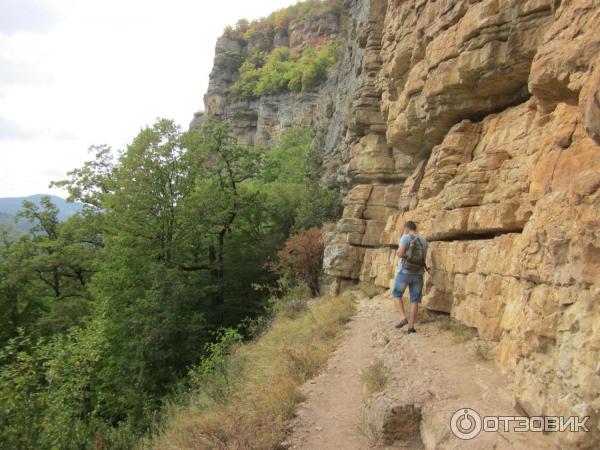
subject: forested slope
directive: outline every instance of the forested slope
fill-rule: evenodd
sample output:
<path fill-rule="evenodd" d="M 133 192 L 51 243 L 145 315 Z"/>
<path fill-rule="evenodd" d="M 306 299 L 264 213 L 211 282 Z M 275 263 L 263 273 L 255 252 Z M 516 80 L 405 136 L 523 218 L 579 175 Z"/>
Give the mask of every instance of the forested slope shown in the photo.
<path fill-rule="evenodd" d="M 336 214 L 337 193 L 318 189 L 319 167 L 313 163 L 311 130 L 295 128 L 283 134 L 274 148 L 240 146 L 225 122 L 209 117 L 199 129 L 183 132 L 170 120 L 161 120 L 142 130 L 116 158 L 107 146 L 95 147 L 95 157 L 58 184 L 69 190 L 72 200 L 84 203 L 84 210 L 61 223 L 56 206 L 47 197 L 38 205 L 25 201 L 20 217 L 31 224 L 31 232 L 18 237 L 4 235 L 0 249 L 0 412 L 0 441 L 3 448 L 129 448 L 158 420 L 163 402 L 185 389 L 189 370 L 210 354 L 209 344 L 219 338 L 224 328 L 234 327 L 243 339 L 252 337 L 253 322 L 270 312 L 269 300 L 304 279 L 301 273 L 277 262 L 277 253 L 289 237 L 319 225 Z M 298 277 L 277 285 L 277 277 L 296 273 Z M 314 256 L 318 268 L 321 252 Z"/>

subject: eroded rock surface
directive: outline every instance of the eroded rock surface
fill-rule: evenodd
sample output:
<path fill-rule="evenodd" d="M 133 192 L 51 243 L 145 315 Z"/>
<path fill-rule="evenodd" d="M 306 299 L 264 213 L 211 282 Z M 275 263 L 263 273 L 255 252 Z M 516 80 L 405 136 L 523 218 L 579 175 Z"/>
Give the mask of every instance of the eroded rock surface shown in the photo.
<path fill-rule="evenodd" d="M 385 62 L 381 75 L 381 83 L 388 88 L 382 98 L 382 108 L 388 112 L 387 135 L 389 143 L 406 153 L 427 156 L 433 145 L 439 144 L 450 127 L 464 118 L 475 119 L 523 100 L 528 96 L 526 88 L 530 65 L 543 36 L 543 30 L 551 24 L 551 0 L 541 1 L 449 1 L 439 2 L 415 0 L 390 3 L 385 21 L 383 58 Z"/>
<path fill-rule="evenodd" d="M 561 433 L 555 436 L 557 444 L 565 448 L 596 448 L 600 443 L 600 110 L 600 2 L 591 0 L 553 1 L 413 1 L 389 1 L 382 17 L 372 23 L 371 36 L 382 36 L 376 57 L 364 52 L 363 73 L 369 73 L 367 87 L 368 109 L 357 111 L 349 126 L 356 136 L 352 142 L 349 174 L 355 184 L 346 196 L 343 216 L 329 242 L 338 257 L 326 259 L 328 273 L 344 279 L 360 279 L 388 287 L 395 276 L 395 250 L 405 220 L 415 220 L 431 245 L 424 303 L 429 309 L 446 312 L 479 332 L 480 337 L 498 343 L 497 360 L 515 379 L 515 401 L 530 415 L 590 416 L 590 433 Z"/>

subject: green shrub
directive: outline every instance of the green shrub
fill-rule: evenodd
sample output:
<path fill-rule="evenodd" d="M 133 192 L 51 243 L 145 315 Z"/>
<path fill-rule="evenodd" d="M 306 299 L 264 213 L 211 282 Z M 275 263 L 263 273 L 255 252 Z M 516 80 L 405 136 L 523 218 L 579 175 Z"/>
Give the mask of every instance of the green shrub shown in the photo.
<path fill-rule="evenodd" d="M 206 356 L 202 359 L 201 363 L 190 371 L 190 379 L 193 384 L 201 386 L 202 394 L 211 400 L 216 401 L 222 401 L 231 395 L 231 389 L 232 377 L 234 373 L 229 366 L 229 357 L 235 346 L 241 342 L 242 337 L 235 329 L 227 328 L 216 332 L 215 341 L 205 344 L 205 352 Z"/>
<path fill-rule="evenodd" d="M 229 91 L 234 99 L 250 99 L 254 98 L 254 92 L 257 83 L 260 77 L 259 69 L 252 63 L 246 60 L 239 69 L 240 78 L 230 87 Z"/>
<path fill-rule="evenodd" d="M 254 96 L 259 97 L 266 95 L 278 94 L 286 91 L 288 86 L 291 72 L 294 68 L 295 63 L 292 59 L 289 48 L 285 47 L 281 47 L 272 51 L 266 59 L 265 64 L 259 70 L 259 77 L 253 92 Z"/>

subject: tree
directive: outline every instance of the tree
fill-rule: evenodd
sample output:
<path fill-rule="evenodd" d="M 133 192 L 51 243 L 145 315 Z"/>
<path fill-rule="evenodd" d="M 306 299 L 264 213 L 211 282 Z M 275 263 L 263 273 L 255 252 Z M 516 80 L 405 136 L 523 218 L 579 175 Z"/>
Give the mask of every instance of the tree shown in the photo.
<path fill-rule="evenodd" d="M 100 180 L 110 179 L 110 189 L 103 190 L 100 206 L 104 212 L 105 245 L 102 264 L 94 279 L 94 290 L 98 303 L 98 315 L 102 317 L 107 350 L 98 370 L 95 386 L 104 402 L 98 407 L 98 414 L 110 424 L 126 420 L 138 431 L 147 425 L 147 411 L 156 409 L 172 384 L 186 372 L 186 368 L 200 358 L 208 332 L 205 316 L 206 304 L 212 290 L 206 257 L 200 258 L 208 244 L 206 236 L 196 233 L 201 227 L 202 218 L 189 201 L 196 188 L 196 178 L 199 174 L 195 158 L 182 146 L 182 132 L 171 120 L 160 119 L 153 126 L 142 129 L 125 151 L 121 153 L 111 173 Z M 196 256 L 200 259 L 197 267 L 190 266 Z M 96 192 L 99 187 L 92 187 L 91 191 Z"/>
<path fill-rule="evenodd" d="M 320 182 L 322 167 L 321 160 L 313 144 L 314 134 L 313 130 L 302 128 L 293 128 L 283 133 L 276 147 L 266 153 L 263 168 L 257 181 L 263 184 L 261 189 L 273 198 L 273 202 L 281 212 L 277 216 L 278 223 L 288 224 L 283 240 L 293 231 L 305 230 L 314 226 L 320 227 L 324 222 L 336 218 L 339 213 L 338 209 L 339 197 L 338 192 L 330 188 L 323 187 Z"/>
<path fill-rule="evenodd" d="M 193 169 L 196 182 L 192 201 L 197 204 L 203 220 L 203 227 L 211 238 L 211 242 L 208 248 L 209 264 L 214 267 L 212 272 L 216 278 L 217 290 L 214 300 L 215 305 L 223 304 L 225 300 L 225 237 L 230 233 L 241 210 L 251 201 L 252 193 L 244 184 L 255 177 L 261 165 L 261 154 L 255 149 L 238 145 L 227 123 L 217 121 L 214 116 L 207 118 L 201 129 L 196 132 L 192 131 L 185 139 L 189 146 L 188 158 Z"/>
<path fill-rule="evenodd" d="M 94 153 L 94 159 L 85 162 L 82 168 L 78 168 L 68 172 L 68 179 L 50 183 L 50 187 L 66 188 L 69 193 L 69 200 L 81 202 L 90 207 L 98 209 L 101 208 L 104 196 L 112 191 L 112 180 L 115 167 L 113 152 L 109 146 L 105 145 L 95 145 L 88 148 L 88 153 Z"/>
<path fill-rule="evenodd" d="M 161 399 L 190 366 L 202 357 L 205 342 L 211 339 L 210 331 L 223 323 L 227 283 L 227 243 L 240 217 L 253 202 L 254 194 L 246 187 L 260 166 L 260 159 L 255 149 L 238 146 L 227 125 L 209 116 L 201 130 L 184 133 L 171 121 L 162 119 L 142 130 L 118 159 L 110 176 L 110 188 L 103 192 L 100 205 L 104 213 L 105 245 L 100 270 L 94 277 L 94 291 L 97 297 L 99 316 L 103 318 L 103 334 L 106 340 L 106 351 L 98 368 L 95 387 L 103 401 L 96 413 L 108 422 L 128 421 L 134 429 L 141 430 L 148 423 L 147 410 L 157 410 Z M 232 308 L 246 310 L 239 300 Z"/>
<path fill-rule="evenodd" d="M 73 241 L 74 225 L 64 228 L 58 218 L 58 210 L 48 197 L 44 196 L 40 201 L 40 207 L 29 201 L 23 201 L 23 209 L 17 213 L 17 217 L 25 219 L 31 223 L 30 237 L 32 253 L 27 264 L 29 269 L 45 284 L 50 288 L 55 298 L 61 298 L 82 296 L 81 290 L 85 288 L 91 273 L 90 261 L 93 257 L 89 250 L 95 250 L 87 246 L 100 244 L 91 240 L 86 241 L 84 233 L 79 233 L 80 241 Z M 81 228 L 83 216 L 76 216 L 70 223 L 78 222 Z"/>
<path fill-rule="evenodd" d="M 77 214 L 62 223 L 58 220 L 58 210 L 48 197 L 43 197 L 38 205 L 28 201 L 23 202 L 23 210 L 16 215 L 31 223 L 30 233 L 11 239 L 4 239 L 0 245 L 0 321 L 2 325 L 0 333 L 0 344 L 15 336 L 19 327 L 39 335 L 49 336 L 55 333 L 64 331 L 73 325 L 81 323 L 91 312 L 91 295 L 88 288 L 92 276 L 95 272 L 96 260 L 102 243 L 95 221 L 86 214 Z"/>

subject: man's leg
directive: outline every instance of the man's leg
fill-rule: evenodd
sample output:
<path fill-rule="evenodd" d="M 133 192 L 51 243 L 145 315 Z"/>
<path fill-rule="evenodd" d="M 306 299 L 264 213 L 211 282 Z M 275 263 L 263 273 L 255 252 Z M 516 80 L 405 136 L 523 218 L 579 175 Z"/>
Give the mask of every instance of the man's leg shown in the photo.
<path fill-rule="evenodd" d="M 411 274 L 411 278 L 408 285 L 409 289 L 410 307 L 410 312 L 408 322 L 408 330 L 414 330 L 414 326 L 418 310 L 418 305 L 421 301 L 422 296 L 423 280 L 423 276 L 420 274 Z"/>
<path fill-rule="evenodd" d="M 401 320 L 405 320 L 407 318 L 403 304 L 402 298 L 394 298 L 394 301 L 400 314 Z"/>
<path fill-rule="evenodd" d="M 403 293 L 408 285 L 405 275 L 400 273 L 397 273 L 392 290 L 392 297 L 401 316 L 401 322 L 407 319 L 406 315 L 402 300 Z"/>
<path fill-rule="evenodd" d="M 408 322 L 408 328 L 410 329 L 414 329 L 414 325 L 415 323 L 418 310 L 418 303 L 411 303 L 410 306 L 410 312 Z"/>

